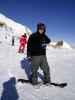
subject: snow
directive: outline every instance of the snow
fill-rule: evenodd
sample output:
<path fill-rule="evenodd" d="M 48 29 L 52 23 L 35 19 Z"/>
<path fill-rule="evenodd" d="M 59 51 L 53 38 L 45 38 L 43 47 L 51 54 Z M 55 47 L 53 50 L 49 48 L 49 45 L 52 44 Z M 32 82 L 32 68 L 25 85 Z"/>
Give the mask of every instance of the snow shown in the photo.
<path fill-rule="evenodd" d="M 67 49 L 63 49 L 55 48 L 57 49 L 51 48 L 47 48 L 47 56 L 48 62 L 50 67 L 51 77 L 52 82 L 67 82 L 68 84 L 68 86 L 64 88 L 58 88 L 53 86 L 49 87 L 46 87 L 42 86 L 38 89 L 35 89 L 32 85 L 28 84 L 16 83 L 15 85 L 15 81 L 11 81 L 10 79 L 11 77 L 15 77 L 17 81 L 18 78 L 23 78 L 27 79 L 27 76 L 25 70 L 22 68 L 21 63 L 21 61 L 27 56 L 24 54 L 18 54 L 17 51 L 17 46 L 13 47 L 11 45 L 7 44 L 6 45 L 4 41 L 1 45 L 0 43 L 0 96 L 1 100 L 10 100 L 10 95 L 8 94 L 11 94 L 11 100 L 74 100 L 75 98 L 75 59 L 75 50 Z M 5 97 L 5 95 L 8 95 L 8 98 Z M 40 74 L 42 74 L 42 73 L 39 69 Z M 4 97 L 4 99 L 1 98 Z"/>
<path fill-rule="evenodd" d="M 28 32 L 32 32 L 31 31 L 28 27 L 18 23 L 14 21 L 0 13 L 0 22 L 5 24 L 7 26 L 13 29 L 14 30 L 16 31 L 14 32 L 19 32 L 19 34 L 24 33 L 28 31 Z"/>
<path fill-rule="evenodd" d="M 63 40 L 63 45 L 59 48 L 66 49 L 72 49 L 72 46 L 71 48 L 70 44 Z M 51 42 L 50 44 L 54 46 L 56 46 L 57 42 Z"/>
<path fill-rule="evenodd" d="M 63 46 L 63 48 L 72 49 L 72 48 L 68 43 L 64 41 Z"/>
<path fill-rule="evenodd" d="M 15 78 L 16 80 L 20 78 L 27 79 L 27 75 L 28 71 L 27 69 L 31 67 L 30 64 L 28 67 L 26 60 L 25 61 L 26 54 L 26 50 L 24 54 L 21 54 L 17 53 L 18 49 L 18 45 L 15 45 L 13 48 L 11 45 L 11 39 L 14 34 L 16 37 L 16 44 L 18 41 L 18 36 L 21 35 L 20 32 L 24 33 L 25 31 L 27 32 L 31 32 L 29 28 L 14 21 L 1 14 L 0 15 L 0 23 L 4 23 L 6 25 L 2 27 L 0 27 L 0 100 L 36 100 L 74 100 L 75 98 L 75 79 L 74 81 L 75 73 L 75 54 L 75 50 L 73 49 L 71 49 L 71 47 L 68 43 L 64 41 L 64 44 L 62 48 L 52 48 L 48 47 L 47 50 L 47 58 L 50 68 L 51 78 L 52 82 L 60 83 L 63 82 L 67 82 L 68 84 L 68 86 L 64 88 L 60 88 L 52 86 L 50 87 L 46 86 L 42 86 L 38 89 L 35 89 L 32 85 L 28 84 L 23 84 L 19 82 L 15 82 Z M 39 68 L 39 81 L 42 81 L 41 78 L 43 75 L 42 71 Z M 55 43 L 54 44 L 55 46 Z M 69 49 L 66 49 L 67 48 Z"/>
<path fill-rule="evenodd" d="M 9 18 L 4 15 L 0 13 L 0 24 L 3 24 L 2 28 L 0 25 L 0 42 L 1 42 L 5 41 L 6 43 L 11 44 L 13 35 L 15 38 L 15 44 L 18 45 L 19 39 L 19 37 L 25 33 L 27 34 L 27 38 L 29 38 L 29 36 L 32 32 L 31 31 L 29 27 L 28 29 L 28 27 L 18 23 Z"/>

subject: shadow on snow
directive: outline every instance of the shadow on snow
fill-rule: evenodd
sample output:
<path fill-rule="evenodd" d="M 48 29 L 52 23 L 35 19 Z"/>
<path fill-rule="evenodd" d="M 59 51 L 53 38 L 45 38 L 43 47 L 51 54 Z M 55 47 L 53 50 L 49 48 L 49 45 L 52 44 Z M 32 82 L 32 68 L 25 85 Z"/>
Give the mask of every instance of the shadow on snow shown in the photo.
<path fill-rule="evenodd" d="M 1 98 L 1 100 L 18 100 L 19 96 L 16 89 L 16 79 L 13 77 L 11 78 L 7 81 L 3 83 L 3 90 Z"/>

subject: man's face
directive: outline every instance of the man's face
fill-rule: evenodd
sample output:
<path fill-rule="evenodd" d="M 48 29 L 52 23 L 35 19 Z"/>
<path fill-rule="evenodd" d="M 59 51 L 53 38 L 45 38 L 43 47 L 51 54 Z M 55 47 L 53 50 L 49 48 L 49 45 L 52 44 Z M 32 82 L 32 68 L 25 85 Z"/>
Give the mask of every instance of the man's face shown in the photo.
<path fill-rule="evenodd" d="M 38 30 L 40 34 L 43 34 L 44 33 L 44 29 L 40 29 Z"/>

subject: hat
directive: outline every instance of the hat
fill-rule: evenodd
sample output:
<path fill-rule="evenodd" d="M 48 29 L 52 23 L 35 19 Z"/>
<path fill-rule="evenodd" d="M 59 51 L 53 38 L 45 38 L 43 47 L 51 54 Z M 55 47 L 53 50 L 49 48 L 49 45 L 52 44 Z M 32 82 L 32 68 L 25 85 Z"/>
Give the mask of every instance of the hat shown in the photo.
<path fill-rule="evenodd" d="M 37 26 L 37 32 L 39 29 L 43 29 L 45 33 L 46 29 L 46 28 L 45 24 L 41 23 L 38 23 Z"/>

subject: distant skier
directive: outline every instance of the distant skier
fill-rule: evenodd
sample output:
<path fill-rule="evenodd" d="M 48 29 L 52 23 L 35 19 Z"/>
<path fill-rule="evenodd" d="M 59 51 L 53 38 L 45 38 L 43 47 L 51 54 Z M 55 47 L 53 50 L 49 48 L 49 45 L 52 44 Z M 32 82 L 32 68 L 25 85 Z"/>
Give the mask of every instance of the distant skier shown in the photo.
<path fill-rule="evenodd" d="M 20 42 L 19 51 L 17 52 L 21 53 L 24 53 L 25 47 L 27 43 L 27 38 L 26 34 L 22 35 L 20 38 Z"/>
<path fill-rule="evenodd" d="M 12 46 L 14 46 L 15 38 L 16 37 L 12 36 Z"/>
<path fill-rule="evenodd" d="M 51 82 L 50 77 L 50 73 L 49 69 L 50 71 L 46 56 L 46 48 L 47 44 L 48 44 L 52 41 L 46 36 L 45 31 L 46 33 L 46 28 L 44 24 L 43 23 L 39 23 L 37 26 L 37 31 L 31 35 L 30 35 L 27 46 L 27 57 L 30 61 L 31 59 L 32 68 L 31 72 L 32 70 L 32 78 L 31 82 L 32 80 L 32 85 L 37 85 L 38 83 L 37 72 L 39 68 L 39 67 L 43 70 L 44 76 L 44 81 L 43 79 L 44 83 L 44 84 L 48 84 L 49 83 L 50 85 Z"/>

